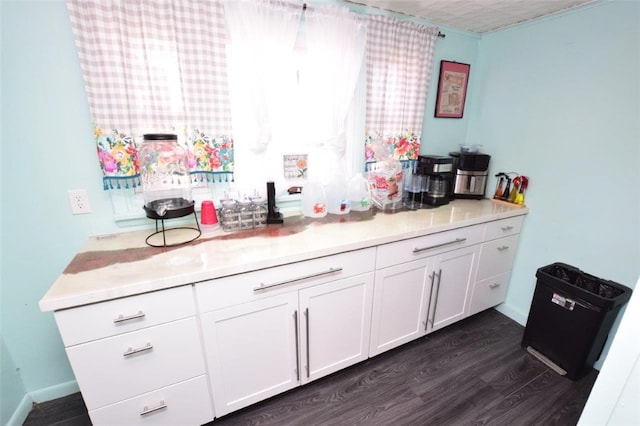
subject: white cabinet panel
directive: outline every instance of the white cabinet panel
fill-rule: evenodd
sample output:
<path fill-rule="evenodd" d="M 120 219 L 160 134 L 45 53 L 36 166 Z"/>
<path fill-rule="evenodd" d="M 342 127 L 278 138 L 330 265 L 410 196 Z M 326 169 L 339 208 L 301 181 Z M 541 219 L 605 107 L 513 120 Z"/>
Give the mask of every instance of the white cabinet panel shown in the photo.
<path fill-rule="evenodd" d="M 370 349 L 370 357 L 413 340 L 423 335 L 426 331 L 427 309 L 432 282 L 428 276 L 432 260 L 427 258 L 378 270 L 375 274 L 375 280 Z"/>
<path fill-rule="evenodd" d="M 135 426 L 139 425 L 152 426 L 199 425 L 212 421 L 214 417 L 211 405 L 206 376 L 201 376 L 108 406 L 88 412 L 94 426 L 105 426 L 120 425 Z"/>
<path fill-rule="evenodd" d="M 315 259 L 227 277 L 196 284 L 197 301 L 201 313 L 280 294 L 303 288 L 325 283 L 365 273 L 374 270 L 376 248 L 369 248 Z"/>
<path fill-rule="evenodd" d="M 480 281 L 501 273 L 507 272 L 511 270 L 516 251 L 519 235 L 515 235 L 508 237 L 495 240 L 482 244 L 480 257 L 480 261 L 476 281 Z"/>
<path fill-rule="evenodd" d="M 484 230 L 484 225 L 475 225 L 452 230 L 400 241 L 379 246 L 376 258 L 376 268 L 379 269 L 395 265 L 402 263 L 436 255 L 445 252 L 481 243 Z"/>
<path fill-rule="evenodd" d="M 373 272 L 302 290 L 299 294 L 300 302 L 302 340 L 301 349 L 303 368 L 302 383 L 307 382 L 337 371 L 360 361 L 365 360 L 368 356 L 371 316 L 371 307 L 373 292 Z"/>
<path fill-rule="evenodd" d="M 484 310 L 492 307 L 504 302 L 509 282 L 510 272 L 506 272 L 475 283 L 469 310 L 469 315 L 473 315 Z"/>
<path fill-rule="evenodd" d="M 69 346 L 140 329 L 195 315 L 194 299 L 192 286 L 188 285 L 172 289 L 144 294 L 61 311 L 55 311 L 55 318 L 65 345 Z"/>
<path fill-rule="evenodd" d="M 521 227 L 525 216 L 517 216 L 515 217 L 489 222 L 486 225 L 483 241 L 488 241 L 520 233 Z"/>
<path fill-rule="evenodd" d="M 181 320 L 67 348 L 67 353 L 87 407 L 91 410 L 205 373 L 203 356 L 200 346 L 200 339 L 196 319 L 193 317 Z"/>
<path fill-rule="evenodd" d="M 477 245 L 438 255 L 435 259 L 434 270 L 436 282 L 431 297 L 432 301 L 429 316 L 429 331 L 433 331 L 444 327 L 462 319 L 467 315 L 471 289 L 477 263 L 479 249 Z"/>
<path fill-rule="evenodd" d="M 297 344 L 299 337 L 297 326 L 298 304 L 297 293 L 292 292 L 202 314 L 202 329 L 212 386 L 215 410 L 218 415 L 223 415 L 294 387 L 298 384 L 298 372 L 297 368 L 298 354 Z"/>

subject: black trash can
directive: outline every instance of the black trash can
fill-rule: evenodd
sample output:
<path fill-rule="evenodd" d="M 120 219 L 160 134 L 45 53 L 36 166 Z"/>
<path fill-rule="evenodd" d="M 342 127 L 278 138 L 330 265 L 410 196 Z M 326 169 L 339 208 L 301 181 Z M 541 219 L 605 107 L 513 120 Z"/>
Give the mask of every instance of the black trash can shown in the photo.
<path fill-rule="evenodd" d="M 577 381 L 590 371 L 605 345 L 609 332 L 621 307 L 629 300 L 632 292 L 629 288 L 612 281 L 604 280 L 585 273 L 579 269 L 563 263 L 555 263 L 538 269 L 536 274 L 537 282 L 521 346 L 560 374 Z"/>

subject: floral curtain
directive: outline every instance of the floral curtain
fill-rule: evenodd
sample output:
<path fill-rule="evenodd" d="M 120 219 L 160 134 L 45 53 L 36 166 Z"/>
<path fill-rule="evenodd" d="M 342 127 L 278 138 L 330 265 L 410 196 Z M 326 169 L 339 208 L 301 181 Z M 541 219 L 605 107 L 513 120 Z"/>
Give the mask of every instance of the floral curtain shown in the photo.
<path fill-rule="evenodd" d="M 423 119 L 431 75 L 433 51 L 439 30 L 434 27 L 425 27 L 411 22 L 383 16 L 369 16 L 367 35 L 367 97 L 366 120 L 366 161 L 373 161 L 389 155 L 400 160 L 414 160 L 419 154 Z M 374 146 L 385 146 L 389 151 L 375 153 Z"/>
<path fill-rule="evenodd" d="M 226 36 L 222 5 L 217 0 L 186 0 L 178 2 L 171 0 L 68 0 L 67 4 L 79 57 L 94 127 L 94 136 L 100 165 L 105 177 L 105 189 L 113 188 L 113 182 L 123 178 L 136 186 L 139 169 L 137 152 L 145 133 L 176 133 L 179 141 L 187 150 L 192 173 L 208 176 L 213 173 L 232 173 L 234 164 L 233 145 L 226 67 Z"/>

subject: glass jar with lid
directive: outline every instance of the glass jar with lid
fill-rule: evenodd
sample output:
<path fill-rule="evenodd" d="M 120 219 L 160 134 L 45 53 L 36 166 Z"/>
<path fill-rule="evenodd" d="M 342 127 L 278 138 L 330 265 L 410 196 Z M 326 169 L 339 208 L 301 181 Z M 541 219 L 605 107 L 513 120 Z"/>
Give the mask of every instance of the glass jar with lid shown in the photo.
<path fill-rule="evenodd" d="M 251 208 L 253 216 L 253 224 L 255 228 L 262 228 L 267 226 L 267 217 L 268 213 L 267 204 L 265 198 L 257 195 L 252 197 L 251 198 Z"/>
<path fill-rule="evenodd" d="M 240 223 L 239 216 L 236 205 L 236 201 L 231 199 L 225 199 L 221 200 L 222 208 L 220 213 L 222 230 L 227 231 L 236 231 L 240 229 Z"/>
<path fill-rule="evenodd" d="M 240 224 L 240 229 L 244 230 L 253 229 L 253 212 L 251 206 L 251 202 L 248 198 L 244 198 L 238 201 L 238 212 Z"/>
<path fill-rule="evenodd" d="M 144 208 L 149 218 L 158 219 L 166 219 L 185 216 L 194 212 L 194 204 L 191 194 L 191 181 L 188 164 L 187 152 L 178 142 L 176 134 L 145 134 L 143 142 L 138 152 L 138 160 L 140 168 L 140 175 L 144 199 Z"/>

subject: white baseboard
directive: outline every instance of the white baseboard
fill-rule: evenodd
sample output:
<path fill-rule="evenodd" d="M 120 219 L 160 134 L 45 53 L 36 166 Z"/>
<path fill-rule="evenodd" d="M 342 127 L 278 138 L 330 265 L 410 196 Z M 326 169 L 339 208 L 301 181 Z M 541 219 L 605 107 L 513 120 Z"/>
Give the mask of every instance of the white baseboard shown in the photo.
<path fill-rule="evenodd" d="M 515 309 L 509 305 L 504 303 L 494 307 L 497 311 L 505 315 L 518 323 L 523 326 L 526 326 L 528 315 L 520 311 Z"/>
<path fill-rule="evenodd" d="M 70 395 L 79 391 L 78 383 L 75 380 L 41 389 L 25 394 L 18 406 L 9 420 L 6 426 L 20 426 L 23 424 L 31 410 L 34 403 L 40 403 L 48 401 Z"/>

